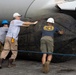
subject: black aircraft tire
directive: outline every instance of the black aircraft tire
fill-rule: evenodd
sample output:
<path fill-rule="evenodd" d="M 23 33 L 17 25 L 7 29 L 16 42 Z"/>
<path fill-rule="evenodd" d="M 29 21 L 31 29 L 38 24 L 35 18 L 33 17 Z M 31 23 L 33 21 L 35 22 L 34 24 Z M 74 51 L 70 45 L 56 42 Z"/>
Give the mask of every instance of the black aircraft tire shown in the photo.
<path fill-rule="evenodd" d="M 55 39 L 54 48 L 54 52 L 57 53 L 68 54 L 72 54 L 76 52 L 75 49 L 76 49 L 75 44 L 76 46 L 76 20 L 74 19 L 70 16 L 64 14 L 58 13 L 59 14 L 55 14 L 52 16 L 55 20 L 55 26 L 56 26 L 63 30 L 64 32 L 64 34 L 62 35 L 60 35 L 56 33 L 55 36 L 54 41 Z M 21 27 L 21 31 L 19 35 L 19 42 L 18 40 L 19 44 L 19 48 L 18 46 L 19 50 L 31 51 L 40 52 L 41 52 L 40 47 L 40 43 L 41 33 L 42 27 L 46 24 L 46 20 L 45 19 L 40 21 L 39 22 L 37 25 L 28 27 L 29 28 L 25 28 Z M 68 60 L 72 58 L 72 56 L 63 56 L 53 55 L 53 62 L 60 62 Z M 25 54 L 27 57 L 28 58 L 34 60 L 41 60 L 42 54 L 25 53 Z"/>
<path fill-rule="evenodd" d="M 64 34 L 63 35 L 56 38 L 55 39 L 55 44 L 56 48 L 55 46 L 55 52 L 54 50 L 55 53 L 68 54 L 75 54 L 76 51 L 75 50 L 76 46 L 75 48 L 76 40 L 76 34 L 75 36 L 76 32 L 76 20 L 71 17 L 71 16 L 63 14 L 57 13 L 59 14 L 55 14 L 53 17 L 55 20 L 56 26 L 57 26 L 64 31 Z M 62 62 L 70 59 L 74 57 L 70 55 L 69 57 L 69 55 L 65 56 L 64 54 L 64 56 L 60 56 L 56 55 L 55 57 L 54 55 L 53 61 L 55 62 L 56 59 L 56 62 Z M 58 46 L 58 44 L 59 44 L 59 45 Z"/>

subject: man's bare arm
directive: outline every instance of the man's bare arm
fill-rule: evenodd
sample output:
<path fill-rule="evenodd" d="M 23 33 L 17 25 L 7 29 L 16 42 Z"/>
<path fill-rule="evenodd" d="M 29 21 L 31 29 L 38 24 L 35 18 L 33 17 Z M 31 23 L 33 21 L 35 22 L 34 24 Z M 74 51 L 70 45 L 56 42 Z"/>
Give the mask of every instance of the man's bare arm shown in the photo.
<path fill-rule="evenodd" d="M 23 25 L 21 26 L 27 27 L 31 26 L 29 25 Z"/>
<path fill-rule="evenodd" d="M 24 22 L 23 26 L 24 25 L 27 25 L 36 24 L 39 22 L 37 21 L 33 22 Z"/>

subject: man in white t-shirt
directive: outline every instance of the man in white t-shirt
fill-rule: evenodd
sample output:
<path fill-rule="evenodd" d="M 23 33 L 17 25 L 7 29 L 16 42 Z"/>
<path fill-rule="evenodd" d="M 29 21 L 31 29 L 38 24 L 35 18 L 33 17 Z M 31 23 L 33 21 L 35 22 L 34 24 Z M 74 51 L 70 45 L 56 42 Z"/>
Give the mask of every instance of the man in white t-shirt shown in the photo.
<path fill-rule="evenodd" d="M 38 22 L 39 21 L 31 22 L 24 22 L 19 19 L 21 19 L 21 15 L 18 13 L 14 13 L 13 16 L 13 18 L 16 18 L 10 22 L 10 24 L 6 37 L 5 42 L 4 49 L 1 54 L 0 63 L 0 68 L 2 68 L 2 63 L 3 59 L 5 59 L 10 51 L 11 49 L 12 54 L 10 58 L 9 59 L 8 67 L 12 67 L 16 65 L 12 63 L 14 62 L 13 61 L 16 59 L 18 51 L 17 49 L 18 43 L 17 45 L 18 35 L 20 31 L 20 26 L 28 26 L 32 24 L 37 24 Z"/>

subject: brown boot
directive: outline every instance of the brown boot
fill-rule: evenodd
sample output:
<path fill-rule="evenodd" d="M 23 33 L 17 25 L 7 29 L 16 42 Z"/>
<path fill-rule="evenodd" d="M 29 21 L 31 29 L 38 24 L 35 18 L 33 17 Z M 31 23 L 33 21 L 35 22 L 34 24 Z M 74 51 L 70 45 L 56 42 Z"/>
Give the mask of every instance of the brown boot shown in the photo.
<path fill-rule="evenodd" d="M 42 67 L 42 72 L 44 73 L 48 73 L 49 71 L 49 64 L 51 64 L 47 61 Z"/>
<path fill-rule="evenodd" d="M 45 73 L 45 64 L 43 64 L 42 67 L 42 72 Z"/>
<path fill-rule="evenodd" d="M 2 64 L 4 59 L 0 59 L 0 69 L 2 69 Z"/>
<path fill-rule="evenodd" d="M 45 73 L 48 73 L 49 71 L 50 63 L 47 61 L 45 64 Z"/>
<path fill-rule="evenodd" d="M 16 64 L 13 64 L 14 59 L 9 59 L 8 66 L 10 68 L 16 66 Z"/>

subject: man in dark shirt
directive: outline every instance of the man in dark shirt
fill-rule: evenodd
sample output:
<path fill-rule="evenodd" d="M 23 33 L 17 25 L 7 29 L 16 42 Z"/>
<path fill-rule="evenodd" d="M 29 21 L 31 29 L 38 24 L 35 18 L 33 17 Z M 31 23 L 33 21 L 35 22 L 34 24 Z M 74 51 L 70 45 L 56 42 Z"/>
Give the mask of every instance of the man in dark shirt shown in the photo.
<path fill-rule="evenodd" d="M 54 19 L 53 18 L 49 18 L 47 21 L 47 25 L 44 26 L 42 30 L 42 33 L 41 44 L 40 48 L 43 53 L 42 59 L 42 63 L 43 67 L 42 68 L 42 72 L 47 73 L 49 72 L 49 65 L 52 59 L 52 54 L 48 54 L 47 56 L 47 52 L 50 53 L 54 52 L 53 51 L 54 43 L 53 45 L 54 41 L 53 39 L 54 37 L 54 33 L 57 32 L 60 34 L 63 34 L 63 31 L 62 31 L 53 25 L 54 23 Z"/>

